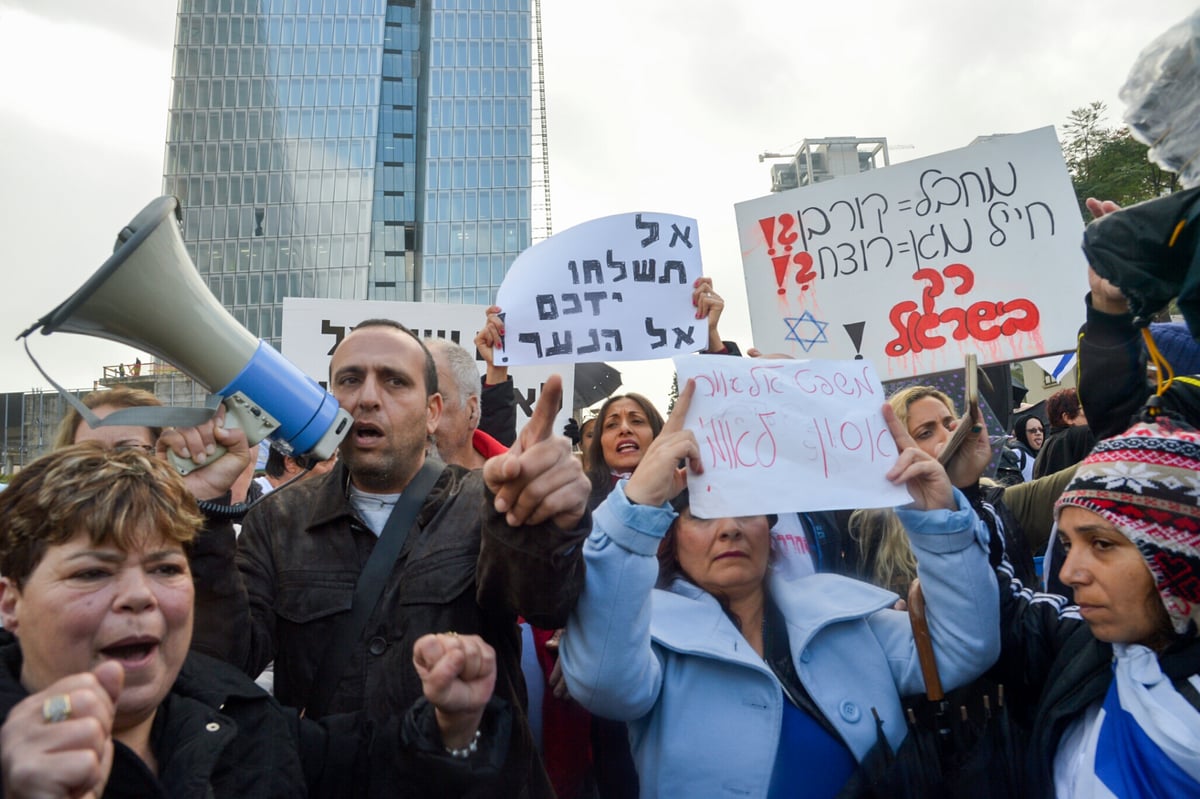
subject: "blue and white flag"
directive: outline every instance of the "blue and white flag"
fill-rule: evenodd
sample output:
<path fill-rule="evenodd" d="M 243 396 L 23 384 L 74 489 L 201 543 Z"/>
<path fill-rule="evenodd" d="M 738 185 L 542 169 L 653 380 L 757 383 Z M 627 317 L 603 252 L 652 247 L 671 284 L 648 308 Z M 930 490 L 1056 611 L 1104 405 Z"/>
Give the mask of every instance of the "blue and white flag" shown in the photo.
<path fill-rule="evenodd" d="M 1200 796 L 1200 712 L 1185 699 L 1162 672 L 1155 653 L 1140 645 L 1113 645 L 1117 655 L 1114 678 L 1101 710 L 1092 773 L 1081 775 L 1076 783 L 1075 797 L 1101 799 L 1147 799 L 1151 797 L 1169 797 Z"/>

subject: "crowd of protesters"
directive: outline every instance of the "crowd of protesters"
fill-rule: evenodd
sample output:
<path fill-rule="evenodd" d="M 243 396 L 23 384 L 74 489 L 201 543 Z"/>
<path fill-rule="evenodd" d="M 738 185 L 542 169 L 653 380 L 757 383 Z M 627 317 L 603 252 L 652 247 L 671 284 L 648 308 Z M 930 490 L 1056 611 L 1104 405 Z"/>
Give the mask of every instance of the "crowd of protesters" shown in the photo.
<path fill-rule="evenodd" d="M 422 341 L 396 321 L 368 319 L 340 342 L 330 361 L 331 391 L 355 419 L 338 455 L 310 473 L 294 460 L 274 456 L 269 493 L 256 500 L 237 531 L 221 511 L 253 459 L 243 434 L 214 423 L 190 430 L 90 424 L 76 411 L 64 418 L 54 452 L 22 472 L 0 497 L 0 616 L 5 628 L 0 646 L 0 756 L 8 796 L 269 795 L 707 796 L 873 795 L 868 765 L 881 745 L 900 753 L 911 729 L 906 700 L 922 691 L 924 672 L 904 600 L 919 577 L 938 671 L 947 690 L 1001 682 L 1029 743 L 1022 756 L 1030 796 L 1085 796 L 1097 784 L 1181 791 L 1195 789 L 1200 726 L 1200 592 L 1200 440 L 1186 411 L 1137 415 L 1151 389 L 1120 407 L 1085 408 L 1075 395 L 1050 403 L 1060 428 L 1083 417 L 1112 434 L 1052 475 L 1003 486 L 983 476 L 994 454 L 980 413 L 965 448 L 944 467 L 936 457 L 960 422 L 952 399 L 931 386 L 901 389 L 881 408 L 900 454 L 888 476 L 913 497 L 905 507 L 787 515 L 809 542 L 802 569 L 782 541 L 779 515 L 709 519 L 689 511 L 686 474 L 703 470 L 695 435 L 683 426 L 694 385 L 685 385 L 668 421 L 644 395 L 614 394 L 567 439 L 552 432 L 560 385 L 550 381 L 532 419 L 518 434 L 511 379 L 491 362 L 503 332 L 501 309 L 491 308 L 474 345 L 489 367 L 481 378 L 472 352 L 446 341 Z M 1118 289 L 1094 275 L 1083 339 L 1089 345 L 1121 325 Z M 1143 370 L 1139 349 L 1107 346 L 1081 350 L 1082 394 L 1096 370 Z M 710 324 L 712 355 L 738 352 L 717 333 L 723 303 L 706 278 L 694 286 L 693 302 Z M 146 393 L 118 388 L 84 398 L 96 417 L 157 402 Z M 1054 530 L 1058 593 L 1040 592 L 1032 560 Z M 406 495 L 412 507 L 397 550 L 379 567 L 391 517 Z M 364 572 L 381 571 L 379 591 L 352 627 Z M 1013 429 L 1023 446 L 1046 452 L 1029 413 Z M 170 451 L 200 467 L 181 478 L 156 457 Z M 1182 381 L 1166 398 L 1184 411 L 1193 385 Z M 270 663 L 275 670 L 270 694 L 251 681 Z M 1112 735 L 1138 755 L 1111 759 Z"/>
<path fill-rule="evenodd" d="M 472 797 L 924 797 L 944 774 L 895 773 L 921 754 L 913 698 L 937 688 L 987 700 L 1001 686 L 995 711 L 1014 726 L 987 762 L 1013 797 L 1200 797 L 1200 377 L 1194 375 L 1197 343 L 1186 326 L 1149 325 L 1143 284 L 1103 259 L 1090 265 L 1085 324 L 1079 335 L 1078 388 L 1055 393 L 1040 412 L 1016 413 L 998 481 L 986 475 L 995 453 L 981 410 L 961 421 L 953 399 L 930 385 L 898 390 L 879 408 L 898 453 L 886 476 L 911 499 L 899 507 L 709 518 L 693 512 L 686 485 L 705 468 L 695 433 L 684 426 L 695 385 L 686 381 L 668 418 L 636 392 L 609 396 L 595 414 L 557 434 L 561 379 L 547 380 L 530 419 L 518 430 L 512 381 L 493 356 L 503 343 L 503 309 L 489 308 L 471 351 L 447 341 L 423 340 L 395 319 L 368 319 L 340 339 L 330 356 L 328 389 L 353 420 L 336 456 L 315 467 L 274 452 L 261 484 L 244 431 L 223 425 L 223 413 L 195 428 L 95 423 L 115 413 L 159 404 L 151 394 L 124 388 L 95 392 L 63 419 L 53 452 L 24 468 L 0 495 L 0 796 L 19 797 L 467 796 Z M 1200 187 L 1129 209 L 1094 200 L 1084 251 L 1102 254 L 1131 218 L 1171 214 L 1167 248 L 1200 246 Z M 725 301 L 704 277 L 693 285 L 694 313 L 708 325 L 704 357 L 741 355 L 718 331 Z M 963 447 L 944 464 L 940 456 L 959 424 L 970 424 Z M 168 455 L 196 467 L 180 477 Z M 1197 275 L 1180 279 L 1194 303 Z"/>

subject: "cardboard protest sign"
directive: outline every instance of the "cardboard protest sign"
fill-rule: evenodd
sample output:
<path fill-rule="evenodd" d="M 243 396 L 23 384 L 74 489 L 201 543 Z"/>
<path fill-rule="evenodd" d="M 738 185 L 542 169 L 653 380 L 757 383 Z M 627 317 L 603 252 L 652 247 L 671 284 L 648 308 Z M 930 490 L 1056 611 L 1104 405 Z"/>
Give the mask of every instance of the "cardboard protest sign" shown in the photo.
<path fill-rule="evenodd" d="M 1079 300 L 1087 290 L 1086 265 L 1081 249 L 1082 219 L 1052 126 L 1021 134 L 998 137 L 963 149 L 767 196 L 735 205 L 755 346 L 766 352 L 784 352 L 796 357 L 873 359 L 885 379 L 958 369 L 966 351 L 978 351 L 981 364 L 1004 362 L 1072 349 L 1085 310 Z"/>
<path fill-rule="evenodd" d="M 702 273 L 696 220 L 660 213 L 630 213 L 592 220 L 555 235 L 519 254 L 498 291 L 497 303 L 503 310 L 506 330 L 502 354 L 497 354 L 497 364 L 505 365 L 656 359 L 703 349 L 707 344 L 707 326 L 696 318 L 691 301 L 692 287 Z"/>
<path fill-rule="evenodd" d="M 870 361 L 811 361 L 748 359 L 709 356 L 675 358 L 679 383 L 694 377 L 697 386 L 684 423 L 699 442 L 704 474 L 688 476 L 691 510 L 702 518 L 864 507 L 889 507 L 911 501 L 906 490 L 892 485 L 885 476 L 899 454 L 880 412 L 886 395 Z"/>
<path fill-rule="evenodd" d="M 422 338 L 445 338 L 459 344 L 476 356 L 480 374 L 486 372 L 486 363 L 476 354 L 473 339 L 485 322 L 487 306 L 477 305 L 285 298 L 282 328 L 282 354 L 300 369 L 323 385 L 327 385 L 330 353 L 335 345 L 362 320 L 374 318 L 392 319 L 405 325 Z M 574 368 L 569 365 L 553 367 L 533 366 L 510 369 L 517 405 L 517 426 L 519 430 L 530 419 L 542 385 L 551 374 L 562 375 L 565 401 L 555 423 L 555 432 L 560 431 L 571 414 L 570 401 L 573 391 Z"/>

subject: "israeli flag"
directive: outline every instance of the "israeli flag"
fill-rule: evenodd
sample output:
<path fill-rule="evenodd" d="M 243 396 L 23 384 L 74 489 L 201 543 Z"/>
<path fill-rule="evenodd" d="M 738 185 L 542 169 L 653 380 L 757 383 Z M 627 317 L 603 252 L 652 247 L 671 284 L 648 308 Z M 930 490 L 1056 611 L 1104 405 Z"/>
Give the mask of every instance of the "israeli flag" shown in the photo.
<path fill-rule="evenodd" d="M 1162 672 L 1155 654 L 1145 647 L 1137 645 L 1113 645 L 1117 655 L 1114 679 L 1101 709 L 1092 774 L 1080 778 L 1076 796 L 1100 799 L 1146 799 L 1150 797 L 1200 797 L 1200 712 L 1181 695 Z M 1193 683 L 1200 683 L 1200 679 L 1193 675 Z"/>

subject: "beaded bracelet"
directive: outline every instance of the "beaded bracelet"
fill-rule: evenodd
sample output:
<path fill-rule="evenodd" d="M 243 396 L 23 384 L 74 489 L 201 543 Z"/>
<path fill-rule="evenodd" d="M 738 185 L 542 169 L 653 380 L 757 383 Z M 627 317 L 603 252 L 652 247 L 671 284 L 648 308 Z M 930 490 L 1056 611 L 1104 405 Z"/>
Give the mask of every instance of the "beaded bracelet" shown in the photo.
<path fill-rule="evenodd" d="M 473 738 L 467 746 L 457 749 L 448 747 L 444 747 L 447 754 L 454 758 L 465 759 L 478 750 L 478 745 L 481 735 L 481 731 L 477 729 L 474 734 Z"/>

